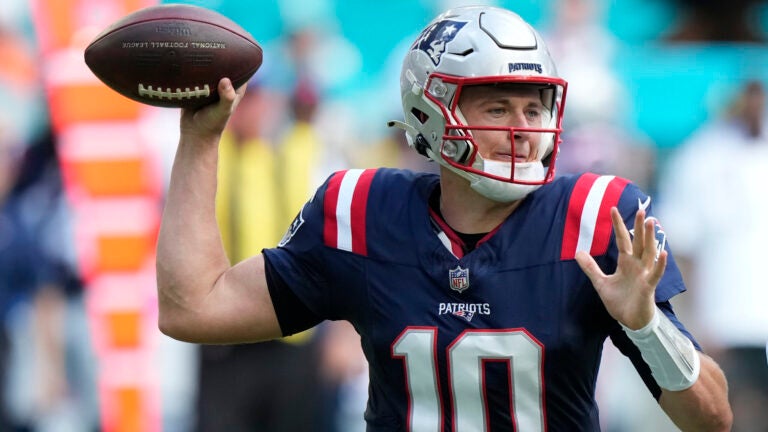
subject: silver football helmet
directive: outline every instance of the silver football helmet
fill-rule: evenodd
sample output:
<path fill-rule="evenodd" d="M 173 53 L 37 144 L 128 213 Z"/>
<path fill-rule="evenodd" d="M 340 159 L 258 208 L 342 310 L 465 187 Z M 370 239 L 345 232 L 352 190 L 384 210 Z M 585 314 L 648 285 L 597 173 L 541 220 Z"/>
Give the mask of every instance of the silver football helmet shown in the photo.
<path fill-rule="evenodd" d="M 540 35 L 519 16 L 508 10 L 485 6 L 472 6 L 451 9 L 435 18 L 422 32 L 410 48 L 403 62 L 400 83 L 405 122 L 392 121 L 389 125 L 404 128 L 410 147 L 468 180 L 474 190 L 492 200 L 506 202 L 518 200 L 542 185 L 552 181 L 555 174 L 555 161 L 558 150 L 567 83 L 557 75 L 554 63 Z M 512 83 L 537 87 L 545 113 L 541 128 L 468 125 L 458 107 L 459 97 L 464 86 Z M 472 130 L 500 130 L 508 133 L 512 153 L 516 133 L 538 134 L 538 162 L 503 162 L 483 159 L 473 138 Z"/>

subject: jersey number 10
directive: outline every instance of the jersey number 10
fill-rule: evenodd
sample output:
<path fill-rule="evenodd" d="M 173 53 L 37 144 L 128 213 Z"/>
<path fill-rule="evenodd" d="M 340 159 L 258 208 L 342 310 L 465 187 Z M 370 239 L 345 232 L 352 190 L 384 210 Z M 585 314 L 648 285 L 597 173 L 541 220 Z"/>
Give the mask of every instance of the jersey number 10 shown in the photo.
<path fill-rule="evenodd" d="M 454 432 L 488 430 L 488 413 L 486 400 L 484 365 L 487 361 L 506 362 L 508 370 L 508 385 L 511 391 L 510 413 L 516 432 L 544 432 L 544 420 L 542 375 L 543 345 L 522 329 L 505 329 L 501 330 L 467 330 L 457 337 L 447 348 L 447 370 L 454 416 Z M 405 364 L 406 382 L 409 394 L 408 427 L 409 432 L 442 432 L 443 404 L 438 386 L 436 346 L 437 328 L 409 327 L 395 341 L 392 348 L 393 357 L 402 358 Z"/>

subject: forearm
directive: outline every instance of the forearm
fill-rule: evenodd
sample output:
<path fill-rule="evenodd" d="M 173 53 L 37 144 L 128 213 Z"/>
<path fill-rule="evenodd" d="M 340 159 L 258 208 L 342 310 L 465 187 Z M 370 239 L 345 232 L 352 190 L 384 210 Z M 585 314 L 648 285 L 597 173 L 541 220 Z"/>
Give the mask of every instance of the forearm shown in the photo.
<path fill-rule="evenodd" d="M 662 390 L 660 403 L 671 419 L 684 431 L 729 431 L 732 420 L 727 397 L 727 387 L 725 378 L 722 372 L 713 360 L 697 351 L 692 343 L 671 321 L 660 309 L 656 308 L 652 320 L 640 329 L 624 328 L 625 333 L 638 348 L 644 360 L 649 366 L 654 379 Z"/>
<path fill-rule="evenodd" d="M 174 337 L 185 327 L 185 322 L 199 312 L 207 295 L 211 292 L 217 280 L 230 266 L 221 239 L 215 216 L 215 206 L 218 135 L 202 136 L 182 134 L 173 166 L 157 247 L 157 272 L 159 311 L 159 325 L 162 331 Z"/>
<path fill-rule="evenodd" d="M 675 391 L 663 390 L 659 402 L 663 409 L 674 423 L 683 431 L 729 431 L 732 423 L 732 413 L 728 401 L 726 380 L 723 373 L 719 367 L 712 359 L 705 355 L 699 354 L 701 361 L 701 371 L 697 380 L 691 388 L 681 391 Z"/>
<path fill-rule="evenodd" d="M 182 110 L 181 123 L 181 137 L 174 162 L 158 241 L 156 257 L 160 331 L 174 338 L 195 343 L 237 343 L 258 341 L 282 336 L 268 289 L 262 256 L 258 255 L 231 267 L 224 248 L 216 218 L 215 203 L 217 184 L 218 144 L 229 117 L 245 93 L 244 85 L 235 91 L 228 79 L 224 78 L 219 83 L 220 102 L 196 110 Z"/>

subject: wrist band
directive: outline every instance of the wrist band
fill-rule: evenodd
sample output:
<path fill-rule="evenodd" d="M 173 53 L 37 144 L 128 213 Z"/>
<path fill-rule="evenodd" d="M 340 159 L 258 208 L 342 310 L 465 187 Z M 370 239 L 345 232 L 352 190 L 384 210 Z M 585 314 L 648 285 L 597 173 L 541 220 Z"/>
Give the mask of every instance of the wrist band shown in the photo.
<path fill-rule="evenodd" d="M 623 329 L 630 339 L 639 349 L 643 358 L 650 368 L 653 376 L 660 387 L 668 390 L 677 391 L 684 390 L 692 386 L 698 378 L 700 370 L 700 359 L 692 342 L 656 307 L 652 321 L 642 328 L 637 330 L 632 330 L 622 324 Z"/>

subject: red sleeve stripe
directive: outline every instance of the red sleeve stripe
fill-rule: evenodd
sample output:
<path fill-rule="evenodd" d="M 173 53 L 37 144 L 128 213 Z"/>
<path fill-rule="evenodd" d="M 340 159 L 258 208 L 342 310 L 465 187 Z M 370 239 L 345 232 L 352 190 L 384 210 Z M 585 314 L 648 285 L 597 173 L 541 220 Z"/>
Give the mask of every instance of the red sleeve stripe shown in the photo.
<path fill-rule="evenodd" d="M 349 251 L 363 255 L 367 255 L 366 230 L 366 211 L 368 194 L 375 170 L 350 169 L 335 174 L 330 180 L 324 199 L 324 241 L 327 246 Z"/>
<path fill-rule="evenodd" d="M 628 181 L 624 179 L 611 176 L 598 176 L 594 174 L 585 174 L 578 179 L 569 202 L 568 213 L 566 217 L 561 254 L 561 259 L 566 260 L 574 258 L 577 251 L 589 251 L 592 256 L 604 254 L 607 250 L 612 229 L 609 211 L 611 207 L 616 206 L 621 195 Z"/>
<path fill-rule="evenodd" d="M 596 174 L 588 173 L 579 177 L 573 189 L 569 203 L 564 227 L 562 248 L 561 251 L 561 259 L 566 260 L 574 258 L 579 238 L 579 227 L 581 223 L 581 216 L 588 193 L 598 176 Z"/>
<path fill-rule="evenodd" d="M 592 242 L 589 250 L 591 255 L 596 256 L 602 255 L 607 252 L 613 227 L 610 215 L 610 208 L 616 206 L 629 180 L 618 177 L 614 177 L 610 181 L 605 189 L 597 214 Z"/>
<path fill-rule="evenodd" d="M 330 247 L 337 247 L 338 230 L 337 226 L 336 209 L 338 202 L 341 182 L 347 171 L 341 171 L 336 173 L 330 178 L 328 186 L 324 195 L 323 210 L 324 208 L 324 228 L 323 232 L 325 244 Z"/>

